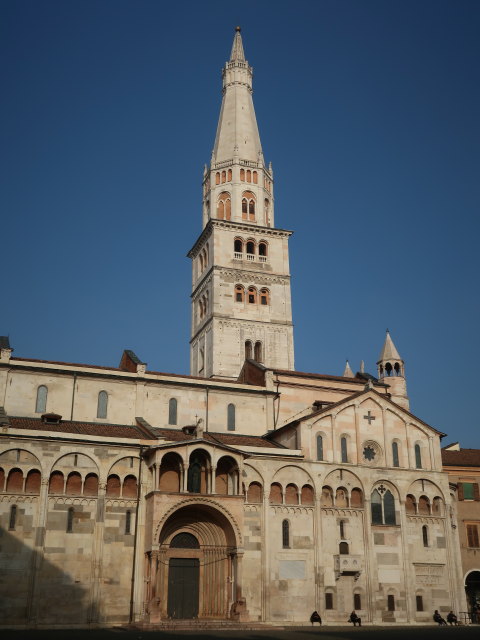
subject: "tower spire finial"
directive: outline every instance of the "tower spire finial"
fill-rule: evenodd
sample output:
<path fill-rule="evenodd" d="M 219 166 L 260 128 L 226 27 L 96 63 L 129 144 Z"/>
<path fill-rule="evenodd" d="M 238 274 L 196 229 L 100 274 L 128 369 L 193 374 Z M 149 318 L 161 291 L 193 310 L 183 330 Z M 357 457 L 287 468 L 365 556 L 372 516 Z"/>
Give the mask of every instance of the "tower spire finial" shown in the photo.
<path fill-rule="evenodd" d="M 236 25 L 235 32 L 230 58 L 230 62 L 245 62 L 245 58 L 242 40 L 241 33 L 241 27 Z"/>

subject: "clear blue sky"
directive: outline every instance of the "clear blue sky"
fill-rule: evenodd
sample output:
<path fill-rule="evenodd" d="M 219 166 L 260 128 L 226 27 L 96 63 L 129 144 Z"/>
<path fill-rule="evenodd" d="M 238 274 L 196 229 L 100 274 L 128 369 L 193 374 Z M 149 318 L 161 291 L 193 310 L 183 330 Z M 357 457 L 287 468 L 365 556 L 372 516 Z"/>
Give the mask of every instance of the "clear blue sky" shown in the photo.
<path fill-rule="evenodd" d="M 244 3 L 245 9 L 214 1 L 173 3 L 145 0 L 1 0 L 0 5 L 1 88 L 0 120 L 1 294 L 0 334 L 9 334 L 17 356 L 117 366 L 124 348 L 131 348 L 155 370 L 188 374 L 191 266 L 185 255 L 201 230 L 201 184 L 203 164 L 209 161 L 221 101 L 221 68 L 229 54 L 235 24 L 241 24 L 247 58 L 254 67 L 254 98 L 265 157 L 274 163 L 277 225 L 296 231 L 290 243 L 297 370 L 341 374 L 347 356 L 356 371 L 362 358 L 373 374 L 387 326 L 405 362 L 412 412 L 467 447 L 480 447 L 479 386 L 480 333 L 478 252 L 480 188 L 480 1 L 306 0 Z"/>

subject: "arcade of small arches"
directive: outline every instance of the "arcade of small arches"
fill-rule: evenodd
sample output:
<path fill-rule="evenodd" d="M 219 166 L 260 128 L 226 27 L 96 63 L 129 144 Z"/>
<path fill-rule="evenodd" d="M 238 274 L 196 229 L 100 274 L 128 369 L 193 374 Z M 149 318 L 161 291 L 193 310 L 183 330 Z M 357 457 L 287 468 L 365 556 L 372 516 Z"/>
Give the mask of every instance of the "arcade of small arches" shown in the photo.
<path fill-rule="evenodd" d="M 238 462 L 231 456 L 222 456 L 217 460 L 213 460 L 208 451 L 201 449 L 194 449 L 187 458 L 176 452 L 167 452 L 161 459 L 153 462 L 150 467 L 153 479 L 153 485 L 156 491 L 178 493 L 183 492 L 201 494 L 234 495 L 241 495 L 240 475 Z"/>
<path fill-rule="evenodd" d="M 258 260 L 260 262 L 267 262 L 268 256 L 268 243 L 264 240 L 259 241 L 258 243 L 253 239 L 250 238 L 245 241 L 242 237 L 236 237 L 234 240 L 234 259 L 241 260 L 245 259 L 252 262 Z"/>
<path fill-rule="evenodd" d="M 260 303 L 261 306 L 268 306 L 270 303 L 270 293 L 268 289 L 264 287 L 259 292 L 255 286 L 250 286 L 246 288 L 240 284 L 236 284 L 234 288 L 234 298 L 236 303 L 241 303 L 256 304 Z"/>
<path fill-rule="evenodd" d="M 397 376 L 404 377 L 404 368 L 401 362 L 396 361 L 392 364 L 391 362 L 386 362 L 385 365 L 380 364 L 378 369 L 379 373 L 379 377 L 393 377 Z"/>
<path fill-rule="evenodd" d="M 45 479 L 49 495 L 92 496 L 99 495 L 100 480 L 95 463 L 84 454 L 73 453 L 62 456 L 54 465 L 52 469 Z M 42 483 L 42 474 L 39 461 L 34 455 L 21 449 L 6 451 L 0 457 L 3 464 L 0 468 L 0 491 L 6 493 L 39 495 Z M 133 467 L 134 457 L 129 457 L 118 462 L 111 468 L 112 472 L 118 469 L 117 473 L 109 473 L 104 484 L 106 497 L 116 497 L 137 498 L 138 486 L 136 474 L 126 470 L 129 466 Z"/>
<path fill-rule="evenodd" d="M 254 360 L 257 362 L 262 363 L 264 358 L 262 342 L 258 341 L 254 343 L 250 340 L 245 341 L 245 360 Z"/>

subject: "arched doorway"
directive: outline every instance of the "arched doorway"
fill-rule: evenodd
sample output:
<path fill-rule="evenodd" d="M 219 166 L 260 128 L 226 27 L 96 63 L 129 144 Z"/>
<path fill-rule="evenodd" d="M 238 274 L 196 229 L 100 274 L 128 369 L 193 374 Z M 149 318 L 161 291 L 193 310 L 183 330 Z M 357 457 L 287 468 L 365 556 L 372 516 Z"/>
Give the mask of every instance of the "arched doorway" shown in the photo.
<path fill-rule="evenodd" d="M 465 585 L 467 601 L 469 610 L 471 611 L 474 604 L 480 602 L 480 571 L 471 571 L 467 576 L 465 580 Z"/>
<path fill-rule="evenodd" d="M 232 605 L 238 600 L 240 593 L 238 574 L 237 541 L 233 527 L 225 515 L 213 506 L 191 504 L 180 508 L 167 519 L 160 532 L 158 558 L 154 568 L 151 582 L 153 591 L 149 594 L 149 600 L 158 600 L 160 619 L 169 618 L 185 619 L 192 618 L 229 618 Z"/>

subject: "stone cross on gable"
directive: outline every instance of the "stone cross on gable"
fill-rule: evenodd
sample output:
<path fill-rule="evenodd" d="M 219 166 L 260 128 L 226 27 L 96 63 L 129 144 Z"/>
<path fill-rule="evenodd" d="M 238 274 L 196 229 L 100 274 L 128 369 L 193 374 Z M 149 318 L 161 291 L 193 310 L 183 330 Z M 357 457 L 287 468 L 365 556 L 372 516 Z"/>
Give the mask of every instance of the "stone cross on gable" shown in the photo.
<path fill-rule="evenodd" d="M 371 422 L 376 419 L 375 417 L 371 415 L 371 411 L 369 410 L 368 409 L 367 415 L 363 416 L 364 418 L 364 419 L 368 420 L 369 425 L 371 425 Z"/>

